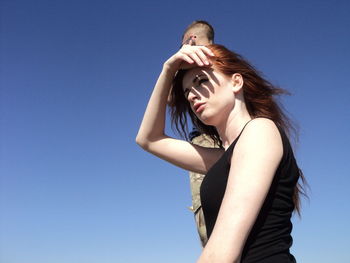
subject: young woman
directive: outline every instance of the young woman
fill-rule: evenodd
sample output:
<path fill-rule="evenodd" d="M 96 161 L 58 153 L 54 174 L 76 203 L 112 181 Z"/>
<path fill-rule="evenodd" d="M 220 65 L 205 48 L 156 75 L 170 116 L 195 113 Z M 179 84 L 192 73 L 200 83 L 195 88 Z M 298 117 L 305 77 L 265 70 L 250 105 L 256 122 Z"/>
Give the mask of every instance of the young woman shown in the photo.
<path fill-rule="evenodd" d="M 297 165 L 286 133 L 290 127 L 288 120 L 272 96 L 284 92 L 276 88 L 260 76 L 260 74 L 240 56 L 220 45 L 198 46 L 184 45 L 180 50 L 166 61 L 152 94 L 136 139 L 137 143 L 148 152 L 187 170 L 206 174 L 201 187 L 201 199 L 208 236 L 208 241 L 198 261 L 200 263 L 250 262 L 269 263 L 274 262 L 279 263 L 296 262 L 289 251 L 292 241 L 291 233 L 292 227 L 290 219 L 294 209 L 299 210 L 299 189 L 297 182 L 301 173 Z M 167 136 L 164 132 L 166 109 L 168 102 L 172 109 L 172 116 L 178 130 L 186 135 L 186 123 L 188 115 L 198 130 L 210 135 L 222 148 L 206 148 Z"/>

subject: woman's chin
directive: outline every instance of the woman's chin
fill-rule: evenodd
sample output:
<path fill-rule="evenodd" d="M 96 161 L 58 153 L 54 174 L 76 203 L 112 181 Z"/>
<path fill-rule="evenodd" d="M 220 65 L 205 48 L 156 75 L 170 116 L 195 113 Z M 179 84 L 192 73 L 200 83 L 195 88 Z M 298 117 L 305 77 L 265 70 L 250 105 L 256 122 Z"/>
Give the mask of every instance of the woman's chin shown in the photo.
<path fill-rule="evenodd" d="M 204 115 L 198 116 L 197 116 L 201 121 L 203 124 L 210 126 L 214 126 L 213 119 L 208 116 L 207 116 L 203 114 Z"/>

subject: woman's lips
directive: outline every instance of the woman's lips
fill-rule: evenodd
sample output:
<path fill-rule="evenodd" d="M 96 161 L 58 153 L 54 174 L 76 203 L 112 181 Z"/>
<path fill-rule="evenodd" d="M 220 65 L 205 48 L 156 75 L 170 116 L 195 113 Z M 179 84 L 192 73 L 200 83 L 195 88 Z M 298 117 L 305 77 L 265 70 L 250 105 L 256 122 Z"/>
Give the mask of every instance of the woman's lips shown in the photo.
<path fill-rule="evenodd" d="M 198 113 L 199 113 L 203 111 L 205 107 L 205 103 L 201 103 L 197 105 L 195 105 L 194 109 L 195 107 L 195 112 Z"/>

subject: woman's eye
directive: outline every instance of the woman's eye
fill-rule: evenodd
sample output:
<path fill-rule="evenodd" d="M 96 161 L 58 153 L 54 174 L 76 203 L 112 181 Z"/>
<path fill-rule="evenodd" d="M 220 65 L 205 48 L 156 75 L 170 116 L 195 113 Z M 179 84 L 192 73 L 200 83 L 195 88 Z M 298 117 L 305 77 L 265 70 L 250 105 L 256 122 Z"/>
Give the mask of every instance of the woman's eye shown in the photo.
<path fill-rule="evenodd" d="M 208 79 L 200 79 L 198 83 L 200 84 L 198 85 L 200 85 L 208 81 Z"/>

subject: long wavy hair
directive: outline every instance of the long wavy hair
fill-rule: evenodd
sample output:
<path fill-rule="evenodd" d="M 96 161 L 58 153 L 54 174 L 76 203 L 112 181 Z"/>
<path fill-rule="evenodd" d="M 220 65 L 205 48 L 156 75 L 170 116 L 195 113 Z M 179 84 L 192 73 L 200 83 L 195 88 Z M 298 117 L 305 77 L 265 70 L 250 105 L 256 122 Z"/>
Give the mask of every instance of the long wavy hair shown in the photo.
<path fill-rule="evenodd" d="M 297 131 L 295 126 L 286 114 L 283 108 L 274 97 L 277 95 L 290 94 L 285 90 L 275 86 L 263 77 L 261 73 L 253 67 L 250 63 L 237 53 L 229 50 L 221 45 L 213 44 L 206 46 L 216 55 L 211 60 L 216 69 L 227 76 L 231 76 L 236 73 L 241 74 L 244 80 L 243 89 L 243 94 L 247 110 L 251 118 L 264 117 L 273 120 L 278 126 L 282 128 L 289 137 L 293 134 L 297 138 Z M 179 70 L 176 75 L 173 81 L 173 85 L 170 96 L 169 103 L 172 121 L 173 126 L 177 132 L 188 140 L 188 129 L 187 120 L 189 116 L 195 128 L 201 132 L 211 137 L 216 144 L 222 147 L 222 143 L 219 134 L 214 126 L 205 125 L 192 111 L 189 102 L 185 96 L 182 87 L 182 83 L 186 70 Z M 296 211 L 300 216 L 300 194 L 306 196 L 305 186 L 307 183 L 300 168 L 299 173 L 302 184 L 298 183 L 295 188 L 293 199 Z"/>

